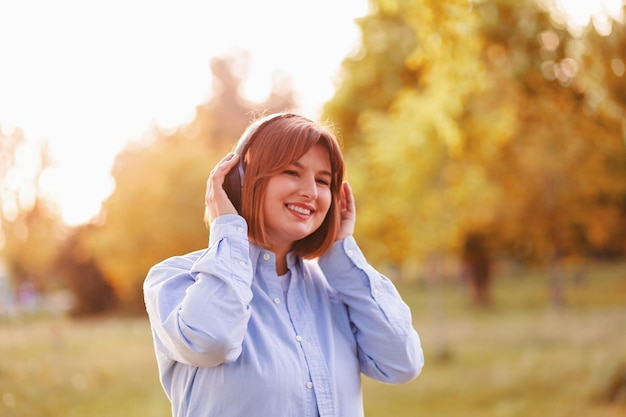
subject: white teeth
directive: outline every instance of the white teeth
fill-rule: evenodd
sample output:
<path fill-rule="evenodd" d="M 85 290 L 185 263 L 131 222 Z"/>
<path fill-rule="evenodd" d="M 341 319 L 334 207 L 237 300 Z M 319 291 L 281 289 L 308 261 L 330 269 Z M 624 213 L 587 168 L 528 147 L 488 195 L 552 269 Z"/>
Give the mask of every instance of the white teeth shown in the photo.
<path fill-rule="evenodd" d="M 307 215 L 311 214 L 311 210 L 307 209 L 297 206 L 289 204 L 288 206 L 287 204 L 287 208 L 291 210 L 304 215 Z"/>

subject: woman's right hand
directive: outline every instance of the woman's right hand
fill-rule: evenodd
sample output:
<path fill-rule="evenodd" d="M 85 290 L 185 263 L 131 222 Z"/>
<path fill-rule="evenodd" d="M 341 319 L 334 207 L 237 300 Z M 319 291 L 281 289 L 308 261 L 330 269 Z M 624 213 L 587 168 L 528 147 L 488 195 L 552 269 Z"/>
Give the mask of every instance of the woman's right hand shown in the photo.
<path fill-rule="evenodd" d="M 207 181 L 205 200 L 205 212 L 204 219 L 207 227 L 218 217 L 225 214 L 239 214 L 225 192 L 223 186 L 226 174 L 237 165 L 239 158 L 237 154 L 230 152 L 220 160 L 218 164 L 213 168 Z"/>

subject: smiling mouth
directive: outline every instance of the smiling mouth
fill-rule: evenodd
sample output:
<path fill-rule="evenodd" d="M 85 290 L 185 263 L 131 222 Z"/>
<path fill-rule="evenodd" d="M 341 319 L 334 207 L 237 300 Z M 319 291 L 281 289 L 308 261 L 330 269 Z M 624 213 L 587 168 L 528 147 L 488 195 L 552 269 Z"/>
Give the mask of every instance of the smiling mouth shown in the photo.
<path fill-rule="evenodd" d="M 290 204 L 286 204 L 288 205 L 286 207 L 290 210 L 302 215 L 310 215 L 312 212 L 312 210 L 298 206 Z"/>

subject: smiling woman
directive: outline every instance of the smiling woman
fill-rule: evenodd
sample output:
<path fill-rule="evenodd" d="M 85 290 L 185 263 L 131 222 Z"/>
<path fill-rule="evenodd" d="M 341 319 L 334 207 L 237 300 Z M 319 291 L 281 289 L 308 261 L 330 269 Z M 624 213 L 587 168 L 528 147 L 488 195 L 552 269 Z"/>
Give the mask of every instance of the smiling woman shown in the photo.
<path fill-rule="evenodd" d="M 287 0 L 270 0 L 266 1 L 236 0 L 218 4 L 188 0 L 169 2 L 111 0 L 104 2 L 22 0 L 2 3 L 0 33 L 0 51 L 3 63 L 0 67 L 0 125 L 6 133 L 16 126 L 22 128 L 30 141 L 47 140 L 58 166 L 46 175 L 45 185 L 61 207 L 64 221 L 72 225 L 87 221 L 98 212 L 101 201 L 114 189 L 109 173 L 114 156 L 130 141 L 138 139 L 156 123 L 165 128 L 172 128 L 189 121 L 198 106 L 211 95 L 210 59 L 233 50 L 250 51 L 250 71 L 244 93 L 253 99 L 260 98 L 270 90 L 273 71 L 280 71 L 291 76 L 304 113 L 314 115 L 334 90 L 333 78 L 342 59 L 350 53 L 359 35 L 353 19 L 365 13 L 367 1 L 338 2 L 325 0 L 303 4 Z M 291 53 L 280 53 L 274 46 L 279 43 Z M 319 31 L 318 22 L 324 20 L 324 31 Z M 308 64 L 312 60 L 316 62 L 314 70 Z"/>
<path fill-rule="evenodd" d="M 145 303 L 152 328 L 161 383 L 172 406 L 172 416 L 228 417 L 258 415 L 294 417 L 332 416 L 363 417 L 361 374 L 382 382 L 400 384 L 412 380 L 420 373 L 424 360 L 420 339 L 412 324 L 411 312 L 390 280 L 367 263 L 353 236 L 357 213 L 351 189 L 344 179 L 345 165 L 338 141 L 329 129 L 305 117 L 290 113 L 261 119 L 249 136 L 245 132 L 240 142 L 250 143 L 239 155 L 228 152 L 210 172 L 205 197 L 207 223 L 211 229 L 208 245 L 200 250 L 166 259 L 151 268 L 143 284 Z M 240 214 L 224 189 L 224 180 L 230 171 L 242 166 L 243 184 Z"/>

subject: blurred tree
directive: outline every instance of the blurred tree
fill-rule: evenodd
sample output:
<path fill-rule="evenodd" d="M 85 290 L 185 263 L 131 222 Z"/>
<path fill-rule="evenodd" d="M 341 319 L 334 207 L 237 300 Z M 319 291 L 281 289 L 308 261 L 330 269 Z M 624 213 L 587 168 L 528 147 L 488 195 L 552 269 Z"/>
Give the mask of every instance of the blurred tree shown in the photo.
<path fill-rule="evenodd" d="M 269 97 L 259 106 L 249 102 L 241 93 L 248 72 L 249 58 L 248 53 L 237 53 L 235 54 L 212 58 L 210 65 L 213 76 L 213 95 L 211 99 L 197 107 L 195 119 L 186 128 L 185 135 L 207 141 L 208 146 L 220 148 L 231 147 L 234 139 L 238 137 L 258 111 L 271 112 L 291 110 L 296 107 L 294 95 L 289 77 L 277 76 L 273 81 L 273 87 Z"/>
<path fill-rule="evenodd" d="M 23 133 L 20 129 L 15 129 L 10 133 L 5 132 L 0 124 L 0 178 L 3 178 L 2 185 L 2 193 L 9 191 L 8 186 L 8 176 L 11 171 L 16 165 L 16 157 L 18 149 L 25 144 L 25 139 Z"/>
<path fill-rule="evenodd" d="M 64 283 L 74 296 L 70 314 L 75 317 L 89 316 L 108 312 L 116 306 L 116 296 L 110 284 L 105 281 L 92 256 L 84 251 L 79 245 L 80 235 L 90 230 L 94 225 L 85 225 L 75 228 L 60 249 L 55 266 L 55 272 L 64 279 Z"/>
<path fill-rule="evenodd" d="M 49 204 L 41 184 L 41 179 L 47 169 L 53 165 L 45 140 L 38 143 L 26 141 L 20 129 L 10 134 L 6 134 L 0 129 L 0 197 L 0 253 L 6 264 L 11 278 L 15 286 L 30 285 L 40 292 L 56 285 L 55 277 L 49 274 L 64 231 L 55 208 Z"/>
<path fill-rule="evenodd" d="M 587 254 L 590 246 L 623 247 L 624 235 L 624 177 L 623 25 L 617 27 L 607 39 L 589 31 L 578 39 L 533 0 L 499 0 L 491 2 L 381 0 L 372 2 L 372 14 L 360 21 L 363 43 L 360 53 L 345 60 L 343 81 L 334 98 L 325 106 L 325 116 L 337 124 L 343 135 L 352 177 L 359 203 L 359 230 L 374 257 L 403 265 L 432 252 L 459 251 L 465 271 L 475 287 L 489 280 L 491 250 L 526 261 L 552 261 L 553 302 L 563 303 L 558 277 L 558 261 L 566 254 Z M 480 242 L 480 257 L 476 252 L 476 242 Z"/>
<path fill-rule="evenodd" d="M 501 145 L 467 153 L 482 160 L 493 182 L 499 183 L 503 196 L 489 234 L 497 238 L 502 252 L 522 260 L 546 262 L 551 265 L 550 283 L 552 304 L 559 306 L 565 303 L 561 281 L 561 262 L 565 256 L 586 256 L 594 244 L 593 231 L 602 229 L 604 235 L 622 229 L 616 216 L 597 215 L 611 209 L 619 209 L 626 185 L 624 173 L 624 133 L 620 105 L 614 106 L 612 115 L 594 102 L 598 91 L 608 87 L 607 83 L 591 71 L 594 67 L 582 65 L 583 59 L 595 63 L 603 60 L 595 48 L 586 48 L 582 40 L 573 36 L 564 26 L 555 25 L 547 11 L 529 8 L 524 2 L 502 0 L 483 4 L 479 8 L 483 23 L 484 43 L 483 60 L 489 72 L 493 87 L 472 97 L 468 104 L 462 123 L 470 145 L 477 142 Z M 594 32 L 587 32 L 587 36 L 594 38 Z"/>
<path fill-rule="evenodd" d="M 206 135 L 201 136 L 215 144 L 232 144 L 232 140 L 242 132 L 249 120 L 247 103 L 240 93 L 240 89 L 248 69 L 248 54 L 237 54 L 230 56 L 213 58 L 210 65 L 213 76 L 213 99 L 198 107 L 195 125 L 207 127 Z M 206 123 L 199 123 L 202 119 L 206 119 Z"/>
<path fill-rule="evenodd" d="M 466 234 L 463 247 L 461 258 L 464 268 L 463 272 L 470 285 L 472 292 L 473 300 L 479 305 L 486 305 L 491 303 L 489 290 L 492 273 L 492 263 L 490 249 L 486 246 L 487 238 L 484 233 L 475 232 Z"/>
<path fill-rule="evenodd" d="M 387 2 L 379 7 L 377 1 L 370 1 L 371 14 L 358 21 L 362 36 L 362 43 L 359 51 L 352 57 L 345 59 L 342 66 L 343 76 L 334 97 L 324 105 L 324 114 L 332 120 L 340 129 L 344 148 L 349 149 L 362 140 L 362 132 L 359 126 L 359 120 L 364 113 L 376 111 L 384 113 L 388 111 L 397 93 L 403 89 L 415 89 L 424 65 L 406 65 L 407 59 L 418 46 L 415 30 L 403 17 L 403 12 L 408 12 L 407 7 L 397 2 Z"/>
<path fill-rule="evenodd" d="M 538 10 L 531 14 L 522 2 L 501 0 L 483 5 L 480 9 L 484 23 L 485 47 L 483 56 L 494 87 L 472 97 L 462 121 L 470 146 L 479 141 L 501 146 L 480 149 L 469 154 L 483 160 L 493 180 L 499 182 L 506 198 L 499 208 L 497 230 L 513 248 L 520 242 L 527 242 L 533 249 L 531 255 L 535 257 L 581 249 L 574 234 L 578 225 L 583 224 L 588 216 L 586 211 L 589 198 L 603 189 L 616 187 L 618 177 L 608 171 L 604 163 L 607 156 L 605 146 L 613 142 L 612 151 L 617 151 L 615 137 L 620 131 L 599 121 L 600 114 L 589 107 L 589 97 L 583 93 L 578 82 L 585 69 L 580 67 L 582 45 L 563 28 L 555 28 L 548 13 Z"/>
<path fill-rule="evenodd" d="M 116 189 L 103 205 L 101 224 L 86 234 L 82 240 L 86 252 L 92 255 L 98 268 L 113 288 L 125 308 L 142 307 L 141 285 L 147 271 L 157 260 L 196 249 L 205 244 L 207 233 L 202 223 L 204 186 L 204 178 L 208 173 L 214 158 L 202 142 L 190 140 L 175 133 L 158 137 L 151 144 L 140 144 L 129 147 L 117 157 L 113 171 L 116 182 Z"/>
<path fill-rule="evenodd" d="M 480 164 L 463 158 L 464 135 L 457 122 L 469 95 L 482 90 L 486 81 L 484 67 L 478 56 L 482 47 L 478 33 L 478 21 L 470 2 L 461 0 L 437 1 L 382 1 L 371 2 L 373 13 L 360 21 L 363 43 L 361 52 L 345 61 L 343 81 L 335 96 L 324 108 L 326 116 L 339 127 L 346 146 L 351 178 L 359 204 L 359 219 L 358 231 L 373 257 L 404 266 L 433 253 L 445 252 L 460 247 L 463 230 L 471 224 L 481 224 L 488 221 L 497 190 L 490 185 Z"/>
<path fill-rule="evenodd" d="M 155 128 L 151 137 L 130 146 L 117 157 L 113 171 L 116 184 L 116 190 L 104 204 L 99 223 L 79 237 L 77 249 L 92 256 L 95 264 L 120 299 L 122 309 L 144 312 L 142 284 L 149 267 L 165 258 L 205 247 L 207 243 L 208 233 L 203 221 L 205 184 L 211 169 L 224 154 L 231 150 L 237 139 L 253 116 L 253 110 L 263 109 L 268 112 L 289 110 L 294 107 L 293 94 L 284 88 L 274 91 L 264 103 L 251 103 L 239 96 L 243 79 L 240 75 L 242 62 L 237 57 L 216 58 L 211 65 L 216 85 L 220 86 L 211 100 L 197 107 L 196 117 L 189 124 L 181 126 L 173 132 L 164 132 Z"/>
<path fill-rule="evenodd" d="M 626 257 L 626 20 L 612 20 L 612 28 L 609 34 L 603 36 L 594 31 L 590 31 L 585 38 L 586 46 L 582 59 L 582 69 L 577 80 L 579 89 L 586 93 L 586 117 L 592 117 L 598 128 L 593 143 L 595 154 L 599 155 L 596 163 L 601 167 L 603 175 L 599 178 L 594 178 L 597 187 L 595 194 L 590 196 L 592 204 L 591 210 L 584 223 L 586 241 L 596 255 L 604 257 Z M 622 9 L 623 18 L 626 14 L 626 3 Z"/>

